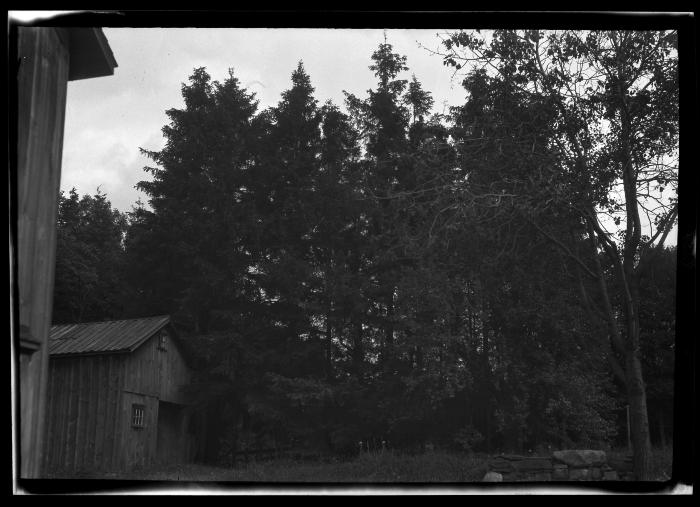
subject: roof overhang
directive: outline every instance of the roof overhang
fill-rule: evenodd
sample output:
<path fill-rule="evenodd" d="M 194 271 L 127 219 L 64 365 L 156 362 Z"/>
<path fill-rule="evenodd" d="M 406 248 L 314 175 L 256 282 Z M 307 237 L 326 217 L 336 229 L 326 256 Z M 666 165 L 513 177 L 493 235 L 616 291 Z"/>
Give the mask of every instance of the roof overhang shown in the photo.
<path fill-rule="evenodd" d="M 101 28 L 72 27 L 68 29 L 69 35 L 69 50 L 70 54 L 69 73 L 69 81 L 114 75 L 114 68 L 118 66 L 105 35 Z"/>

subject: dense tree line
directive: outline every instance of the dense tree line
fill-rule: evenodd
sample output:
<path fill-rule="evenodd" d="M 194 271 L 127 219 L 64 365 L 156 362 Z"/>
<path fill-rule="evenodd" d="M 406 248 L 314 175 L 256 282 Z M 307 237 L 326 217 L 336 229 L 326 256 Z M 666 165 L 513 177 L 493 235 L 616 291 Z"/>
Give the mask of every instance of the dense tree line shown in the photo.
<path fill-rule="evenodd" d="M 329 102 L 320 106 L 302 62 L 292 73 L 291 84 L 276 106 L 260 111 L 254 95 L 243 88 L 232 71 L 223 82 L 212 81 L 204 68 L 196 69 L 182 88 L 184 108 L 169 110 L 163 150 L 143 152 L 155 163 L 139 186 L 150 198 L 124 215 L 112 209 L 104 195 L 60 197 L 54 321 L 67 322 L 169 313 L 199 361 L 198 377 L 189 388 L 209 417 L 207 460 L 226 459 L 237 448 L 295 445 L 333 452 L 353 452 L 361 441 L 407 448 L 427 442 L 471 451 L 524 451 L 542 446 L 605 446 L 625 442 L 625 406 L 630 405 L 637 472 L 644 478 L 651 439 L 665 444 L 671 427 L 675 294 L 675 249 L 663 245 L 677 214 L 674 170 L 667 161 L 677 152 L 677 92 L 674 33 L 496 31 L 487 38 L 477 33 L 457 32 L 444 40 L 444 63 L 465 71 L 466 101 L 445 115 L 433 114 L 433 99 L 414 76 L 406 80 L 407 61 L 385 42 L 371 55 L 376 84 L 363 98 L 347 92 L 344 110 Z M 625 225 L 617 236 L 605 230 L 612 223 Z M 649 217 L 651 232 L 643 231 L 640 213 Z"/>

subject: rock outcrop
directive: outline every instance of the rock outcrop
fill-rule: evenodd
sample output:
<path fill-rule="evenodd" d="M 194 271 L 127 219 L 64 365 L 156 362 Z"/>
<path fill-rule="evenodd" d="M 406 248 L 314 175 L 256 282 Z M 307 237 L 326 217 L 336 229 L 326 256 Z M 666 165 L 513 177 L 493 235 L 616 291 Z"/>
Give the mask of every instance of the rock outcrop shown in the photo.
<path fill-rule="evenodd" d="M 560 481 L 601 481 L 634 480 L 631 456 L 621 459 L 614 459 L 608 460 L 605 452 L 601 450 L 563 450 L 553 452 L 551 457 L 528 457 L 517 455 L 500 455 L 494 458 L 489 466 L 489 472 L 484 476 L 483 482 L 537 482 Z"/>

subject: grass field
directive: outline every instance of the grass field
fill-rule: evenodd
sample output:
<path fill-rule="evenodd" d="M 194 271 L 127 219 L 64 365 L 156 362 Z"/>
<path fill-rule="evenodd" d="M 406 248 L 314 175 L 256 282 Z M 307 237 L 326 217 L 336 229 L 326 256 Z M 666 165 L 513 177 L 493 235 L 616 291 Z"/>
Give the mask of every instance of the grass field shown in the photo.
<path fill-rule="evenodd" d="M 439 452 L 431 452 L 419 455 L 405 455 L 388 451 L 381 453 L 366 453 L 354 459 L 348 460 L 328 460 L 312 462 L 282 459 L 260 462 L 252 462 L 232 468 L 225 468 L 191 464 L 149 469 L 119 477 L 127 479 L 191 481 L 260 482 L 280 483 L 297 482 L 350 483 L 459 482 L 479 482 L 488 469 L 488 456 L 462 455 Z"/>
<path fill-rule="evenodd" d="M 231 468 L 191 464 L 152 468 L 119 475 L 111 474 L 103 475 L 81 474 L 79 478 L 90 479 L 105 478 L 135 480 L 203 482 L 207 481 L 230 482 L 295 483 L 459 483 L 480 482 L 488 470 L 489 456 L 474 454 L 467 455 L 438 451 L 415 455 L 388 452 L 365 453 L 353 459 L 346 460 L 300 461 L 284 459 L 250 463 Z M 671 477 L 672 453 L 669 449 L 654 449 L 654 480 L 665 481 Z M 608 451 L 609 457 L 620 457 L 627 452 L 625 450 Z"/>

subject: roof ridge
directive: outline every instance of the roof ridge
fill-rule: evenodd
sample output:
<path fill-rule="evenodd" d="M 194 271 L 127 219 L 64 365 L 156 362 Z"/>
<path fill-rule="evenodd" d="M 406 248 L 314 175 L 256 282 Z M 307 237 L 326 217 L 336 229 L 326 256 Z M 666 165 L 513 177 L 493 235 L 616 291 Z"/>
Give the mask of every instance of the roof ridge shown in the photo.
<path fill-rule="evenodd" d="M 56 327 L 67 326 L 78 326 L 100 324 L 106 324 L 114 322 L 122 322 L 144 320 L 157 319 L 164 318 L 168 318 L 171 316 L 168 314 L 163 314 L 159 315 L 145 317 L 140 317 L 124 319 L 116 319 L 96 321 L 83 322 L 75 323 L 71 323 L 55 324 L 51 325 L 52 328 Z"/>

